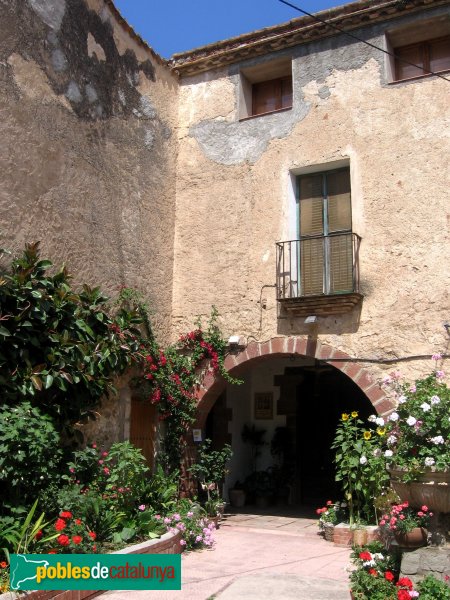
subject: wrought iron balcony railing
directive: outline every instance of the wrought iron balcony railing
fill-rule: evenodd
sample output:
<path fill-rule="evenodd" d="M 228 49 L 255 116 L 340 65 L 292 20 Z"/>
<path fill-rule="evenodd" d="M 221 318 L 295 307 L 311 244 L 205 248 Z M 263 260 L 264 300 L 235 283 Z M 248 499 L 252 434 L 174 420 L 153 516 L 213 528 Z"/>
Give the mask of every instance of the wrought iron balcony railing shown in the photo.
<path fill-rule="evenodd" d="M 310 236 L 288 241 L 276 243 L 276 268 L 277 300 L 284 303 L 287 308 L 299 307 L 302 302 L 306 305 L 310 315 L 315 301 L 319 309 L 316 314 L 320 313 L 320 307 L 323 307 L 322 314 L 329 314 L 349 310 L 361 300 L 362 296 L 359 292 L 359 268 L 358 253 L 361 239 L 356 233 L 335 233 L 323 236 Z M 333 298 L 337 298 L 334 310 L 330 309 Z M 343 310 L 337 309 L 338 304 Z M 327 301 L 320 301 L 321 297 Z"/>

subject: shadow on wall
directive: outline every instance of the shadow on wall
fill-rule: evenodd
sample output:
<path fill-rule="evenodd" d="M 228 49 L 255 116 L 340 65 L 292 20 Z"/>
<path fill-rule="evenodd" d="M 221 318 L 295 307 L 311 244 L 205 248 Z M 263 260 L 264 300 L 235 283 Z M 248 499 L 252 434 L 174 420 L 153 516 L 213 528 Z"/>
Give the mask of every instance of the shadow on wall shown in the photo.
<path fill-rule="evenodd" d="M 291 315 L 288 311 L 278 305 L 277 333 L 285 336 L 296 335 L 315 336 L 318 334 L 340 335 L 348 333 L 356 333 L 359 329 L 362 306 L 361 303 L 349 313 L 340 315 L 318 316 L 316 323 L 304 323 L 307 317 Z M 312 311 L 311 316 L 315 315 Z"/>

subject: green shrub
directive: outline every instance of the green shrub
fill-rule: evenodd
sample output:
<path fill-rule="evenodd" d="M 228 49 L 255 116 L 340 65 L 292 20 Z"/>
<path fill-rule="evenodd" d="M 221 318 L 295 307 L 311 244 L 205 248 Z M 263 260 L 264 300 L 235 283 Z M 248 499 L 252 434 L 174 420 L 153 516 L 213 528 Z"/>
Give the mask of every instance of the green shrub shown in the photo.
<path fill-rule="evenodd" d="M 29 507 L 41 491 L 53 483 L 59 482 L 59 476 L 62 454 L 60 447 L 60 438 L 50 417 L 28 402 L 24 402 L 13 407 L 3 405 L 0 410 L 0 482 L 2 501 L 0 513 L 7 514 L 21 505 Z"/>
<path fill-rule="evenodd" d="M 421 581 L 417 584 L 417 588 L 420 594 L 420 600 L 450 600 L 450 588 L 447 584 L 442 581 L 438 580 L 432 575 L 428 575 Z"/>

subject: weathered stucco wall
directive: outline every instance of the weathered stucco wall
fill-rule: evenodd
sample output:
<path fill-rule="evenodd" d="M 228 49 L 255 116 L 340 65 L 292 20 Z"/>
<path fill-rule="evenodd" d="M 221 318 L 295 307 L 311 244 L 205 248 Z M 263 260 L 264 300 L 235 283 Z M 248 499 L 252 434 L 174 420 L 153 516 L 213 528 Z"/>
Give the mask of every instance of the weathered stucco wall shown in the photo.
<path fill-rule="evenodd" d="M 19 250 L 28 241 L 42 240 L 43 253 L 57 263 L 66 262 L 78 282 L 100 285 L 110 293 L 122 285 L 135 287 L 144 293 L 155 313 L 153 320 L 161 340 L 167 340 L 170 328 L 172 292 L 176 136 L 178 83 L 161 59 L 127 30 L 104 0 L 0 0 L 0 86 L 1 187 L 0 192 L 1 246 Z"/>
<path fill-rule="evenodd" d="M 353 231 L 362 236 L 360 255 L 361 290 L 365 297 L 361 309 L 346 315 L 321 318 L 317 332 L 320 340 L 357 358 L 392 358 L 448 351 L 449 338 L 442 324 L 449 319 L 448 303 L 449 266 L 443 255 L 448 251 L 448 200 L 450 156 L 450 111 L 448 83 L 435 77 L 394 84 L 388 84 L 384 54 L 344 36 L 337 36 L 297 47 L 292 51 L 294 99 L 293 110 L 238 121 L 239 69 L 275 56 L 261 58 L 182 79 L 180 93 L 179 158 L 177 164 L 177 215 L 175 244 L 174 317 L 175 330 L 184 330 L 197 314 L 207 314 L 212 303 L 220 310 L 224 332 L 264 340 L 280 335 L 311 334 L 301 318 L 279 317 L 274 287 L 275 279 L 275 241 L 290 239 L 296 230 L 293 176 L 299 170 L 345 160 L 350 164 L 352 193 Z M 402 362 L 401 371 L 412 378 L 432 368 L 430 360 Z M 384 45 L 384 25 L 377 25 L 354 32 L 375 44 Z M 383 369 L 392 370 L 396 365 L 370 365 L 373 375 L 379 377 Z"/>

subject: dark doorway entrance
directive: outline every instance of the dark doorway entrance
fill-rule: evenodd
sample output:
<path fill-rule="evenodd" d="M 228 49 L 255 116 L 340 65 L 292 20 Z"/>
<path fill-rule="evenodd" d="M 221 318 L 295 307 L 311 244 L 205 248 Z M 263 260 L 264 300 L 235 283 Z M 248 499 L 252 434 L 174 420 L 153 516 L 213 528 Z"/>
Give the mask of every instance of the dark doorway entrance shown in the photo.
<path fill-rule="evenodd" d="M 343 413 L 357 412 L 363 421 L 374 412 L 373 406 L 359 387 L 348 377 L 332 366 L 317 361 L 315 366 L 302 368 L 303 377 L 296 390 L 296 417 L 295 421 L 296 437 L 296 451 L 295 486 L 298 501 L 302 504 L 320 504 L 329 499 L 336 500 L 340 494 L 339 485 L 335 482 L 334 453 L 330 448 L 333 441 L 337 425 Z"/>

